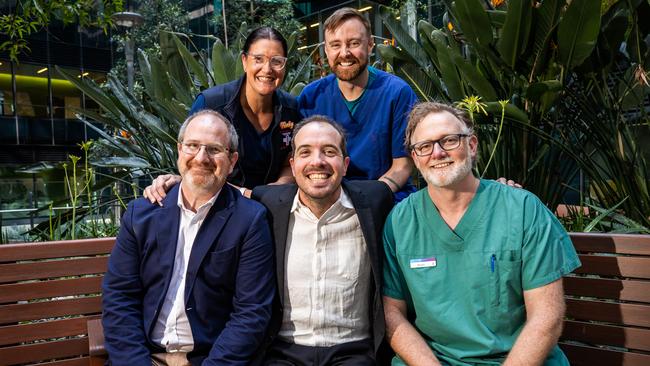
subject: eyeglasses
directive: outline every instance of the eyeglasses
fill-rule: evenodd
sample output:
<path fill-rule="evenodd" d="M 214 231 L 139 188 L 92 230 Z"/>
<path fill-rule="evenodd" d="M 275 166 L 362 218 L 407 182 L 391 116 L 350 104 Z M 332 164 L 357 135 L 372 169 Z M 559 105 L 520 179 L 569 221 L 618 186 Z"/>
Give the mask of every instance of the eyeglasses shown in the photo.
<path fill-rule="evenodd" d="M 431 155 L 434 149 L 435 144 L 437 143 L 443 151 L 450 151 L 460 147 L 461 138 L 471 136 L 467 134 L 450 134 L 452 135 L 447 135 L 437 140 L 428 140 L 416 143 L 411 145 L 410 148 L 418 156 L 427 156 Z"/>
<path fill-rule="evenodd" d="M 270 66 L 273 70 L 278 71 L 282 70 L 285 66 L 287 61 L 287 57 L 279 56 L 275 56 L 269 57 L 265 55 L 261 55 L 251 54 L 246 53 L 247 57 L 251 57 L 255 66 L 262 66 L 268 62 L 269 62 Z"/>
<path fill-rule="evenodd" d="M 223 146 L 219 144 L 209 145 L 205 144 L 201 144 L 194 142 L 181 142 L 181 150 L 185 153 L 189 155 L 196 155 L 200 151 L 201 147 L 205 147 L 205 152 L 211 157 L 215 157 L 227 153 L 230 149 Z"/>

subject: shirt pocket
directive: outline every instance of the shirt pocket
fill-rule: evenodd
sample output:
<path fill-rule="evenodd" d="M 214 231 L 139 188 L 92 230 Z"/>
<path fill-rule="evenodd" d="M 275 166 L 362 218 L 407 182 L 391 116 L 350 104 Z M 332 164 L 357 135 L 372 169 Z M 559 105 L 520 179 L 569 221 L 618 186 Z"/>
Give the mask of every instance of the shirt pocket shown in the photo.
<path fill-rule="evenodd" d="M 486 299 L 486 306 L 489 315 L 488 319 L 488 323 L 492 323 L 494 326 L 513 323 L 512 320 L 520 318 L 524 314 L 522 280 L 521 274 L 522 268 L 521 251 L 513 250 L 496 250 L 485 252 L 483 256 L 488 258 L 488 269 L 489 277 L 488 295 Z"/>
<path fill-rule="evenodd" d="M 201 267 L 201 272 L 207 284 L 211 285 L 214 289 L 221 287 L 225 288 L 229 290 L 233 290 L 236 271 L 237 258 L 235 258 L 236 254 L 236 247 L 231 247 L 226 249 L 212 252 L 207 254 Z"/>

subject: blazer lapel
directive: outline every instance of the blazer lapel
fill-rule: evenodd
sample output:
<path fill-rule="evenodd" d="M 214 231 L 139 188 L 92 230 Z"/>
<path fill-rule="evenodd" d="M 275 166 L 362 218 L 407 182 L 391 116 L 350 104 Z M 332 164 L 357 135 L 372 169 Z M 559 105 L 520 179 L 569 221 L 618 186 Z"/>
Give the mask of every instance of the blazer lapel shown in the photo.
<path fill-rule="evenodd" d="M 375 284 L 381 283 L 379 276 L 381 276 L 380 269 L 380 256 L 375 228 L 377 227 L 374 221 L 372 212 L 367 202 L 367 198 L 364 192 L 349 184 L 344 180 L 342 183 L 344 189 L 350 198 L 355 208 L 360 224 L 363 235 L 365 239 L 369 257 L 373 273 Z"/>
<path fill-rule="evenodd" d="M 188 264 L 187 271 L 185 289 L 185 302 L 186 304 L 192 291 L 199 267 L 208 251 L 213 247 L 214 242 L 218 240 L 221 233 L 233 211 L 234 203 L 236 199 L 233 193 L 234 189 L 227 184 L 222 189 L 217 199 L 204 220 L 197 234 L 193 244 Z"/>
<path fill-rule="evenodd" d="M 168 193 L 166 197 L 163 201 L 163 207 L 158 212 L 156 216 L 157 229 L 156 238 L 156 242 L 160 251 L 159 266 L 158 271 L 164 274 L 164 287 L 157 305 L 157 309 L 160 309 L 164 300 L 164 296 L 169 286 L 172 276 L 176 252 L 180 220 L 180 210 L 177 205 L 177 201 L 180 185 L 175 185 Z M 155 324 L 155 320 L 151 325 L 149 332 L 153 330 Z"/>
<path fill-rule="evenodd" d="M 284 288 L 285 268 L 286 266 L 285 259 L 287 236 L 289 224 L 290 212 L 293 201 L 297 191 L 297 186 L 291 185 L 280 193 L 274 208 L 268 208 L 272 211 L 273 221 L 273 227 L 275 244 L 276 264 L 276 275 L 278 290 L 281 304 L 284 304 Z"/>

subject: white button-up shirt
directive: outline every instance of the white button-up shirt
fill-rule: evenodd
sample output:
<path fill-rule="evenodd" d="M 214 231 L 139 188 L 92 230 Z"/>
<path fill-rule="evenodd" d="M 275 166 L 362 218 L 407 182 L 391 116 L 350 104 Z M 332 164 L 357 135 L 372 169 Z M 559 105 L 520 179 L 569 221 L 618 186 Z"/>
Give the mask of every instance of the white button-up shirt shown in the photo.
<path fill-rule="evenodd" d="M 194 241 L 202 223 L 215 202 L 219 192 L 207 202 L 197 209 L 196 213 L 185 207 L 182 196 L 182 182 L 179 191 L 177 204 L 180 209 L 180 222 L 173 271 L 167 293 L 160 313 L 153 330 L 152 340 L 163 347 L 168 352 L 189 352 L 193 350 L 194 343 L 191 329 L 185 309 L 185 288 L 187 268 Z"/>
<path fill-rule="evenodd" d="M 370 265 L 366 245 L 356 212 L 348 196 L 342 190 L 338 201 L 318 219 L 309 208 L 302 204 L 297 193 L 291 211 L 286 246 L 283 320 L 279 334 L 281 340 L 307 346 L 328 346 L 370 338 Z"/>

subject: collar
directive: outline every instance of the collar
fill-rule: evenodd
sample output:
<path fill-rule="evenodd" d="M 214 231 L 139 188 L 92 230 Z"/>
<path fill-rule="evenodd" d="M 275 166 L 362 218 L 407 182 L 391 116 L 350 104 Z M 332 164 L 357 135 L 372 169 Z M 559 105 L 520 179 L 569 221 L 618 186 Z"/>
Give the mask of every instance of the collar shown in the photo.
<path fill-rule="evenodd" d="M 333 203 L 332 207 L 340 203 L 341 206 L 348 209 L 354 209 L 354 206 L 350 198 L 343 188 L 341 187 L 340 195 L 338 199 Z M 300 189 L 299 188 L 294 197 L 292 205 L 290 211 L 292 213 L 299 209 L 306 209 L 312 212 L 309 208 L 300 201 L 299 196 Z"/>
<path fill-rule="evenodd" d="M 222 189 L 219 189 L 215 195 L 209 200 L 199 207 L 196 212 L 198 213 L 201 211 L 206 210 L 212 207 L 216 201 Z M 177 206 L 183 211 L 192 211 L 184 205 L 183 197 L 182 195 L 183 187 L 183 183 L 181 182 L 179 187 L 179 191 L 177 199 Z"/>

